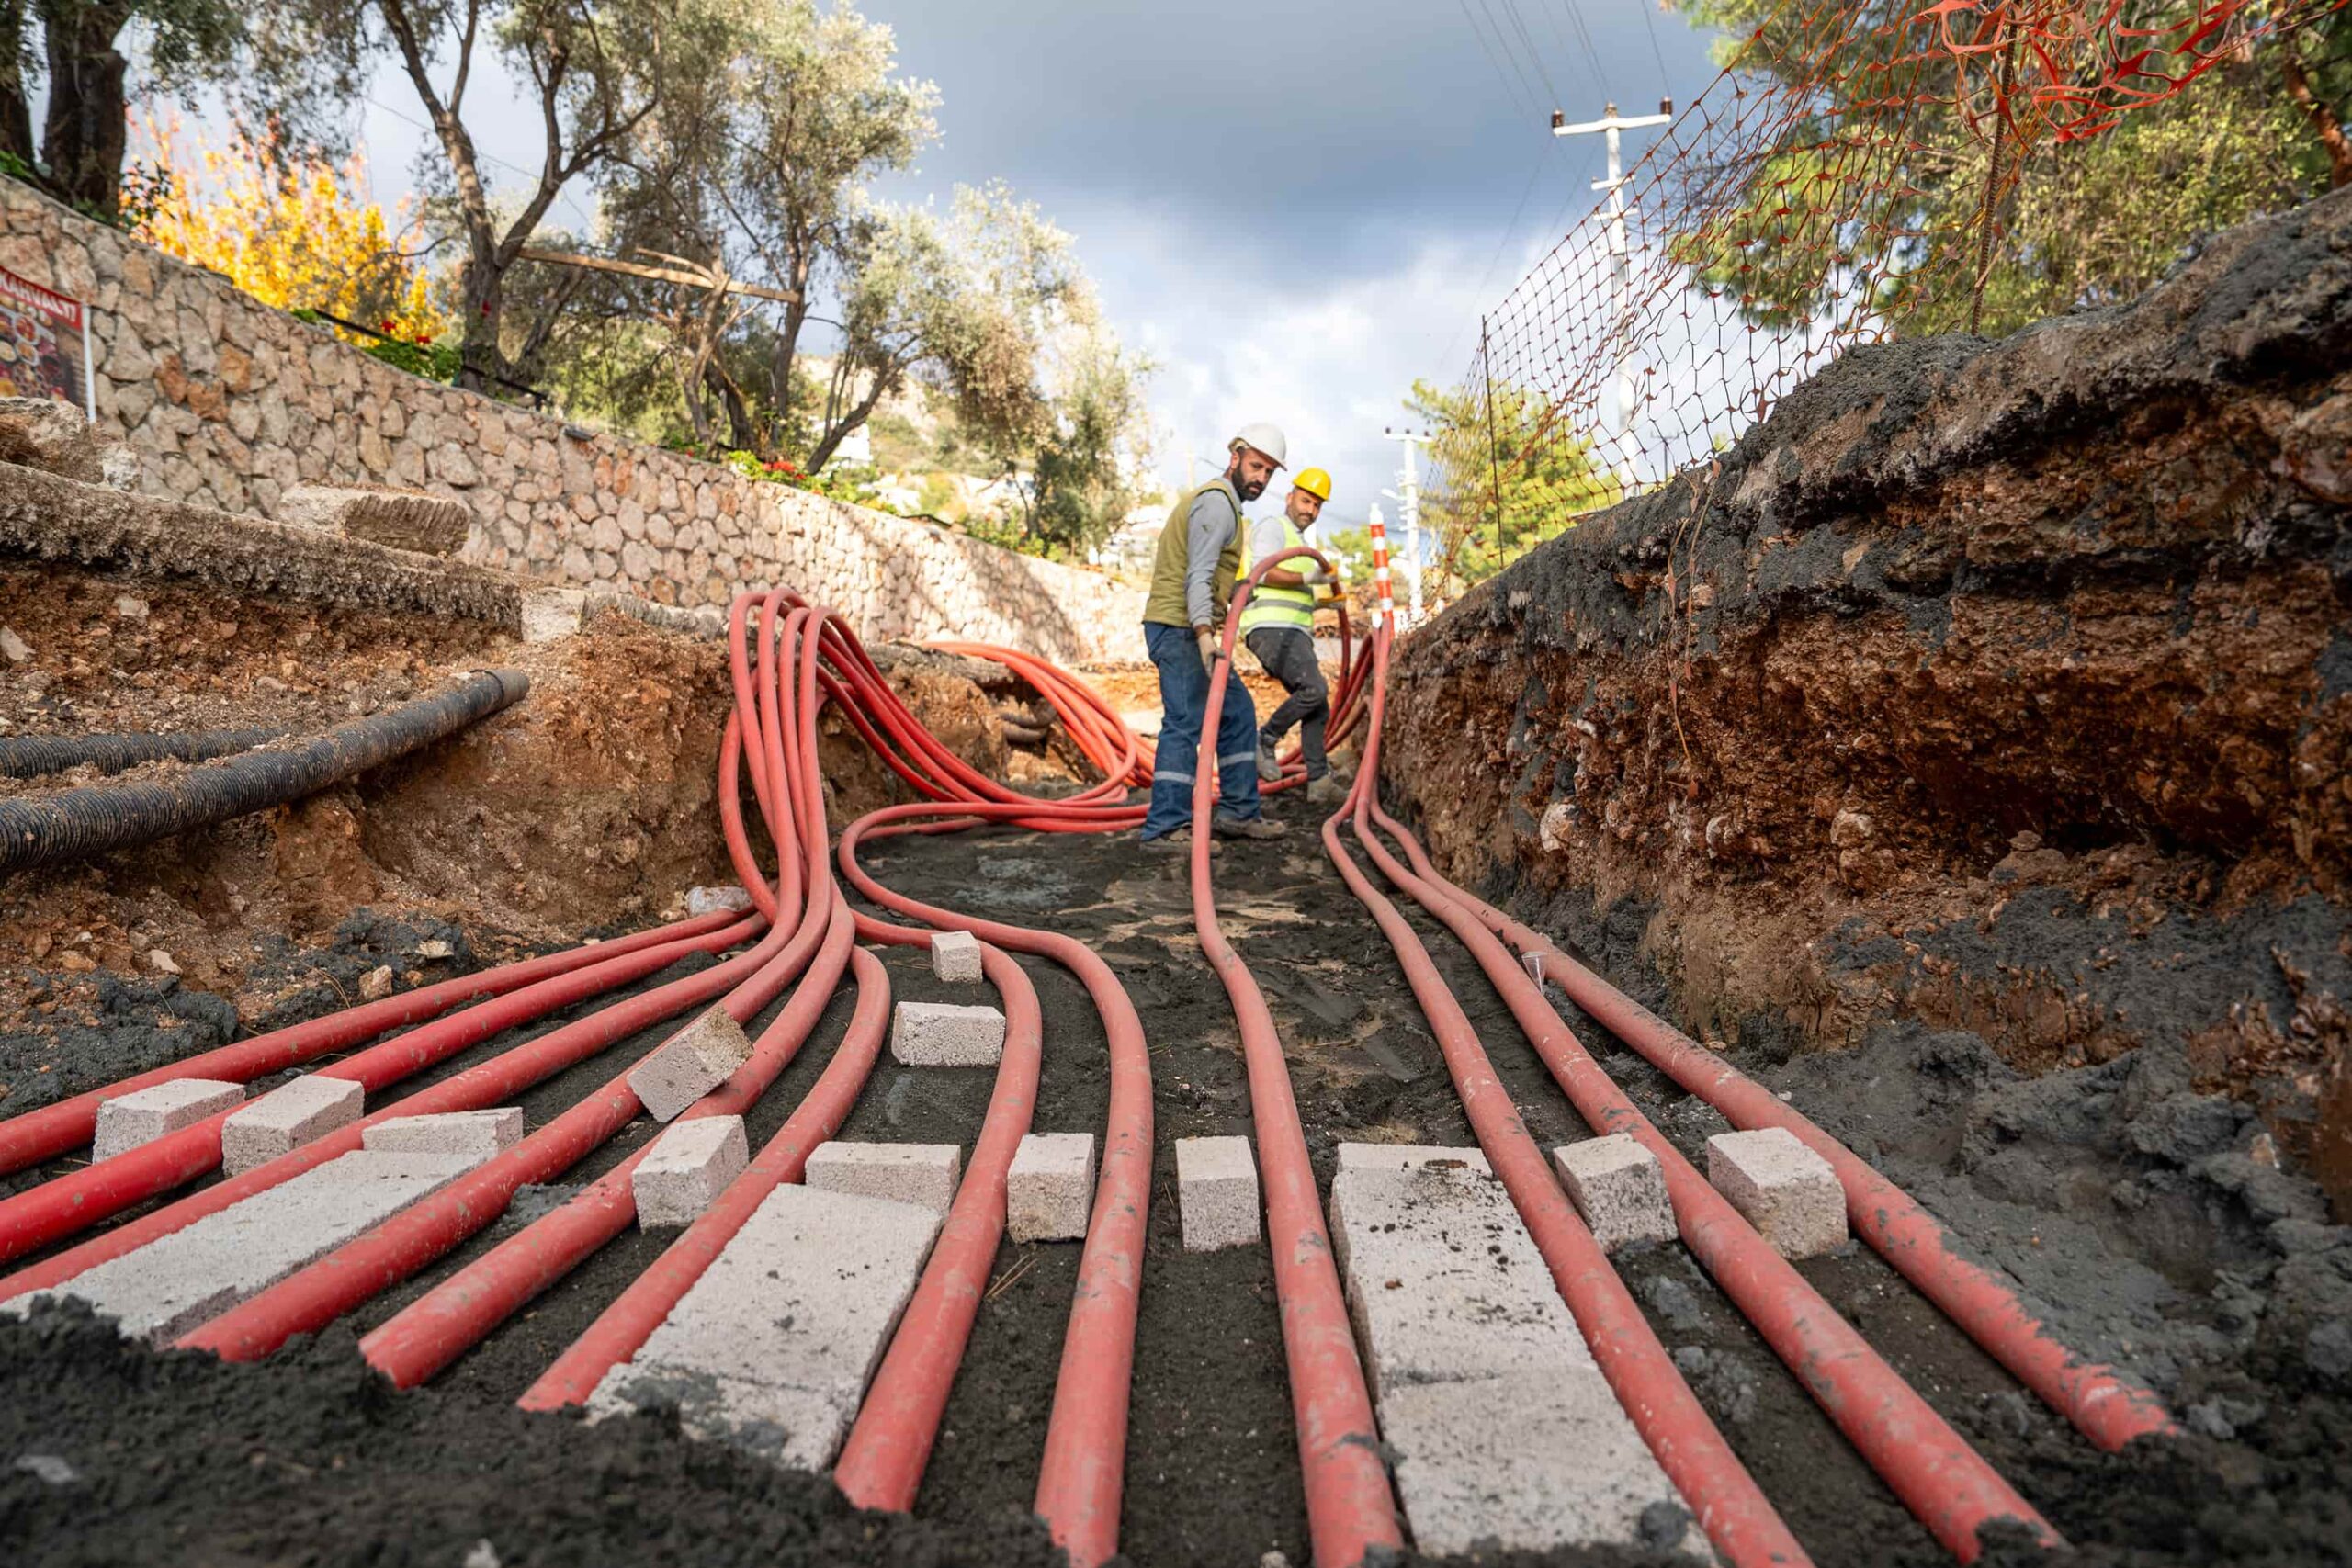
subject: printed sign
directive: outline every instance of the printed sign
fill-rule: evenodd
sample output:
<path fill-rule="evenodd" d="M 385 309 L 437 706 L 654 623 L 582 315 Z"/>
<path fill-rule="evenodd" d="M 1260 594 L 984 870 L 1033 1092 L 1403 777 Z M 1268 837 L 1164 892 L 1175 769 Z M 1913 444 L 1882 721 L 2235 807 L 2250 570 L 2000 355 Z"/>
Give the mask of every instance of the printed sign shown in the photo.
<path fill-rule="evenodd" d="M 0 268 L 0 397 L 51 397 L 87 409 L 86 352 L 86 308 L 81 303 Z"/>

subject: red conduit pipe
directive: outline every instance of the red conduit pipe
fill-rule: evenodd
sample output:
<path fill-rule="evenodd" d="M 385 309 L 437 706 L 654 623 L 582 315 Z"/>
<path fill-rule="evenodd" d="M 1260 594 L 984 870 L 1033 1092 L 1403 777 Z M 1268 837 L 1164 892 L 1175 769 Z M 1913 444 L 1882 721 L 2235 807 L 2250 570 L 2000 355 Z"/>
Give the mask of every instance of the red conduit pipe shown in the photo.
<path fill-rule="evenodd" d="M 856 863 L 856 850 L 864 839 L 946 827 L 910 819 L 949 812 L 972 819 L 1002 821 L 1023 808 L 994 804 L 944 806 L 916 804 L 883 808 L 853 823 L 836 851 L 841 872 L 864 897 L 878 905 L 941 928 L 967 931 L 988 944 L 1050 958 L 1080 980 L 1103 1023 L 1112 1078 L 1102 1157 L 1067 1327 L 1034 1506 L 1076 1568 L 1095 1568 L 1117 1554 L 1134 1349 L 1150 1190 L 1153 1114 L 1148 1052 L 1139 1017 L 1115 973 L 1092 949 L 1067 935 L 973 918 L 910 898 L 879 885 Z M 1132 824 L 1141 813 L 1122 811 L 1102 816 Z"/>
<path fill-rule="evenodd" d="M 1099 830 L 1135 824 L 1143 809 L 1095 801 L 1125 793 L 1115 777 L 1063 802 L 1034 802 L 978 776 L 922 728 L 838 617 L 829 617 L 822 637 L 831 668 L 820 675 L 828 696 L 843 705 L 854 727 L 911 786 L 935 800 L 959 795 L 979 801 L 978 806 L 896 807 L 854 826 L 844 837 L 840 855 L 846 874 L 875 901 L 1016 950 L 1043 953 L 1078 973 L 1104 1018 L 1113 1065 L 1112 1105 L 1103 1161 L 1040 1474 L 1037 1510 L 1082 1568 L 1115 1554 L 1136 1304 L 1149 1179 L 1150 1111 L 1148 1055 L 1131 1004 L 1106 964 L 1083 945 L 1063 937 L 964 919 L 897 898 L 862 876 L 854 861 L 859 833 L 875 824 L 876 832 L 951 830 L 987 819 L 1062 831 Z M 950 821 L 893 824 L 894 818 L 945 812 Z M 938 784 L 925 769 L 936 769 L 948 782 Z M 814 773 L 813 735 L 807 743 Z"/>
<path fill-rule="evenodd" d="M 1237 588 L 1211 675 L 1193 794 L 1191 881 L 1194 918 L 1204 953 L 1229 997 L 1239 1030 L 1247 1072 L 1314 1556 L 1317 1568 L 1355 1568 L 1373 1548 L 1400 1549 L 1396 1506 L 1379 1450 L 1374 1419 L 1334 1263 L 1282 1045 L 1261 992 L 1218 925 L 1211 874 L 1212 762 L 1234 640 L 1250 592 L 1266 570 L 1295 556 L 1308 556 L 1329 570 L 1328 560 L 1301 547 L 1262 560 Z"/>
<path fill-rule="evenodd" d="M 1392 902 L 1375 889 L 1342 844 L 1339 824 L 1351 818 L 1362 838 L 1376 778 L 1389 635 L 1376 628 L 1372 657 L 1380 671 L 1373 686 L 1370 738 L 1349 800 L 1320 829 L 1327 853 L 1385 935 L 1432 1030 L 1481 1148 L 1502 1180 L 1613 1393 L 1715 1547 L 1735 1568 L 1794 1568 L 1811 1561 L 1697 1400 L 1600 1247 L 1555 1180 L 1456 998 L 1446 986 L 1423 943 Z"/>
<path fill-rule="evenodd" d="M 508 1069 L 484 1074 L 519 1051 L 529 1069 L 519 1083 L 532 1084 L 609 1043 L 695 1003 L 758 958 L 756 949 L 707 972 L 664 986 L 641 997 L 563 1027 L 367 1117 L 365 1121 L 0 1280 L 0 1299 L 58 1282 L 356 1147 L 359 1129 L 389 1118 L 491 1105 L 514 1077 Z M 225 1112 L 0 1201 L 0 1260 L 17 1258 L 218 1168 Z M 661 969 L 695 952 L 720 952 L 759 931 L 761 920 L 739 919 L 736 924 L 692 940 L 650 948 L 535 986 L 393 1038 L 325 1068 L 319 1075 L 360 1082 L 371 1091 L 393 1084 L 502 1031 Z"/>
<path fill-rule="evenodd" d="M 392 1030 L 435 1018 L 452 1007 L 504 994 L 540 980 L 662 943 L 681 942 L 721 929 L 740 918 L 727 910 L 650 929 L 606 942 L 583 945 L 426 986 L 229 1044 L 152 1069 L 0 1122 L 0 1177 L 90 1144 L 100 1102 L 164 1082 L 193 1077 L 243 1083 L 365 1042 Z"/>
<path fill-rule="evenodd" d="M 1399 863 L 1372 834 L 1360 839 L 1383 874 L 1447 925 L 1477 960 L 1553 1075 L 1596 1134 L 1629 1133 L 1659 1159 L 1684 1242 L 1878 1473 L 1939 1540 L 1964 1562 L 1975 1562 L 1981 1527 L 2004 1520 L 2023 1524 L 2048 1548 L 2064 1544 L 2055 1530 L 1920 1397 L 1724 1200 L 1604 1073 L 1498 940 L 1461 906 Z"/>
<path fill-rule="evenodd" d="M 609 1140 L 642 1109 L 624 1073 L 483 1166 L 176 1341 L 183 1348 L 212 1349 L 229 1360 L 254 1360 L 272 1353 L 294 1334 L 313 1331 L 447 1252 L 503 1213 L 516 1187 L 548 1181 Z M 829 897 L 809 898 L 793 939 L 720 1003 L 739 1023 L 750 1021 L 806 968 L 831 928 L 840 927 L 839 946 L 850 945 L 854 931 L 825 874 L 821 803 L 813 779 L 795 789 L 795 806 L 806 820 L 808 886 Z M 741 1105 L 756 1099 L 782 1070 L 821 1013 L 840 970 L 800 987 L 718 1097 L 742 1087 Z M 798 652 L 800 697 L 813 752 L 816 638 L 801 635 L 812 613 L 796 607 L 782 627 L 786 644 Z M 760 698 L 769 720 L 769 777 L 781 780 L 782 682 L 770 680 Z M 773 643 L 763 619 L 762 664 L 769 676 Z"/>
<path fill-rule="evenodd" d="M 546 1411 L 583 1403 L 610 1370 L 633 1356 L 775 1187 L 800 1179 L 808 1153 L 831 1136 L 849 1111 L 878 1055 L 890 1008 L 888 974 L 873 953 L 858 947 L 850 954 L 859 998 L 845 1037 L 809 1094 L 739 1178 L 566 1349 L 516 1403 L 524 1409 Z"/>
<path fill-rule="evenodd" d="M 2178 1428 L 2154 1395 L 2103 1365 L 2081 1360 L 2025 1308 L 2009 1283 L 1952 1251 L 1943 1226 L 1908 1194 L 1789 1105 L 1534 932 L 1437 875 L 1418 839 L 1375 807 L 1374 818 L 1399 841 L 1421 878 L 1450 896 L 1521 953 L 1539 955 L 1544 977 L 1557 982 L 1576 1004 L 1653 1065 L 1742 1128 L 1779 1127 L 1791 1132 L 1831 1164 L 1846 1190 L 1849 1218 L 1857 1233 L 1993 1357 L 2105 1451 L 2116 1451 L 2137 1437 L 2175 1435 Z"/>
<path fill-rule="evenodd" d="M 983 967 L 1005 1003 L 1006 1034 L 990 1102 L 944 1224 L 836 1462 L 832 1479 L 853 1505 L 907 1513 L 913 1506 L 1004 1228 L 1008 1168 L 1030 1126 L 1041 1068 L 1042 1014 L 1034 987 L 1013 958 L 993 944 L 982 944 Z M 888 941 L 923 942 L 929 934 L 860 919 L 860 934 L 889 933 Z"/>
<path fill-rule="evenodd" d="M 625 1231 L 636 1218 L 632 1174 L 653 1145 L 650 1143 L 555 1209 L 433 1288 L 361 1340 L 362 1356 L 398 1387 L 412 1387 L 437 1374 L 538 1295 Z M 805 1041 L 850 962 L 854 925 L 839 916 L 793 1000 L 755 1043 L 755 1058 L 727 1083 L 681 1114 L 678 1121 L 742 1113 L 767 1087 L 769 1063 L 779 1074 Z"/>

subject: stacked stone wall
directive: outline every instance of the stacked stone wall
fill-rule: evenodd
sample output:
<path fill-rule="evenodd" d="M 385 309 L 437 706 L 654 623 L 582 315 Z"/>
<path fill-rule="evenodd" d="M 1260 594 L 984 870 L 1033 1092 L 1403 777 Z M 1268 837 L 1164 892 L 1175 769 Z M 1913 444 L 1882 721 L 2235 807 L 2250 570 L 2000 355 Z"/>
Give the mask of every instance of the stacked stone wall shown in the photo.
<path fill-rule="evenodd" d="M 1139 594 L 1102 574 L 1017 555 L 942 527 L 838 502 L 406 374 L 200 270 L 72 212 L 20 184 L 0 177 L 0 266 L 92 306 L 97 421 L 139 455 L 141 488 L 159 495 L 274 518 L 285 491 L 302 482 L 379 482 L 411 486 L 461 500 L 474 517 L 463 558 L 555 586 L 618 589 L 684 607 L 724 604 L 738 589 L 785 584 L 845 611 L 867 638 L 961 637 L 1018 646 L 1066 663 L 1140 658 Z"/>

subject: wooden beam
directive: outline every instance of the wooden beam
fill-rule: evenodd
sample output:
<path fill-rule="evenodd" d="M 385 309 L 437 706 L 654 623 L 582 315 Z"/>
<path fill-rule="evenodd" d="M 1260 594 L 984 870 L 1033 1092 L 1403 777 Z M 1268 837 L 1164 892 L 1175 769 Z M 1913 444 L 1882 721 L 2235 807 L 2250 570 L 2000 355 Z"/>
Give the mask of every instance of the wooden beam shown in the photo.
<path fill-rule="evenodd" d="M 667 282 L 710 291 L 734 292 L 786 303 L 798 303 L 800 297 L 797 292 L 775 288 L 672 268 L 655 267 L 613 258 L 562 253 L 525 246 L 518 254 L 521 259 L 552 265 L 608 272 L 649 280 Z"/>

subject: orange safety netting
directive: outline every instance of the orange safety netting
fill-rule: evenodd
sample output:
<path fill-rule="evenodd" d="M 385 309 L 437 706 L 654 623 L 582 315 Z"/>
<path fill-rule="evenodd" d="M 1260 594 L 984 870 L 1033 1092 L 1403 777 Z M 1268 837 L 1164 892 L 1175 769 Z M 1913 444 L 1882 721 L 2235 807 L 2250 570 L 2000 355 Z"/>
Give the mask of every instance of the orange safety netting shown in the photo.
<path fill-rule="evenodd" d="M 2338 11 L 2348 0 L 1938 0 L 1929 6 L 1769 0 L 1720 74 L 1667 127 L 1623 132 L 1627 170 L 1613 189 L 1601 179 L 1592 210 L 1482 321 L 1479 345 L 1437 441 L 1427 507 L 1446 540 L 1448 570 L 1474 556 L 1491 565 L 1585 514 L 1705 462 L 1847 347 L 1916 333 L 1974 329 L 1986 272 L 2004 232 L 2006 201 L 2037 151 L 2098 135 L 2275 36 Z"/>

